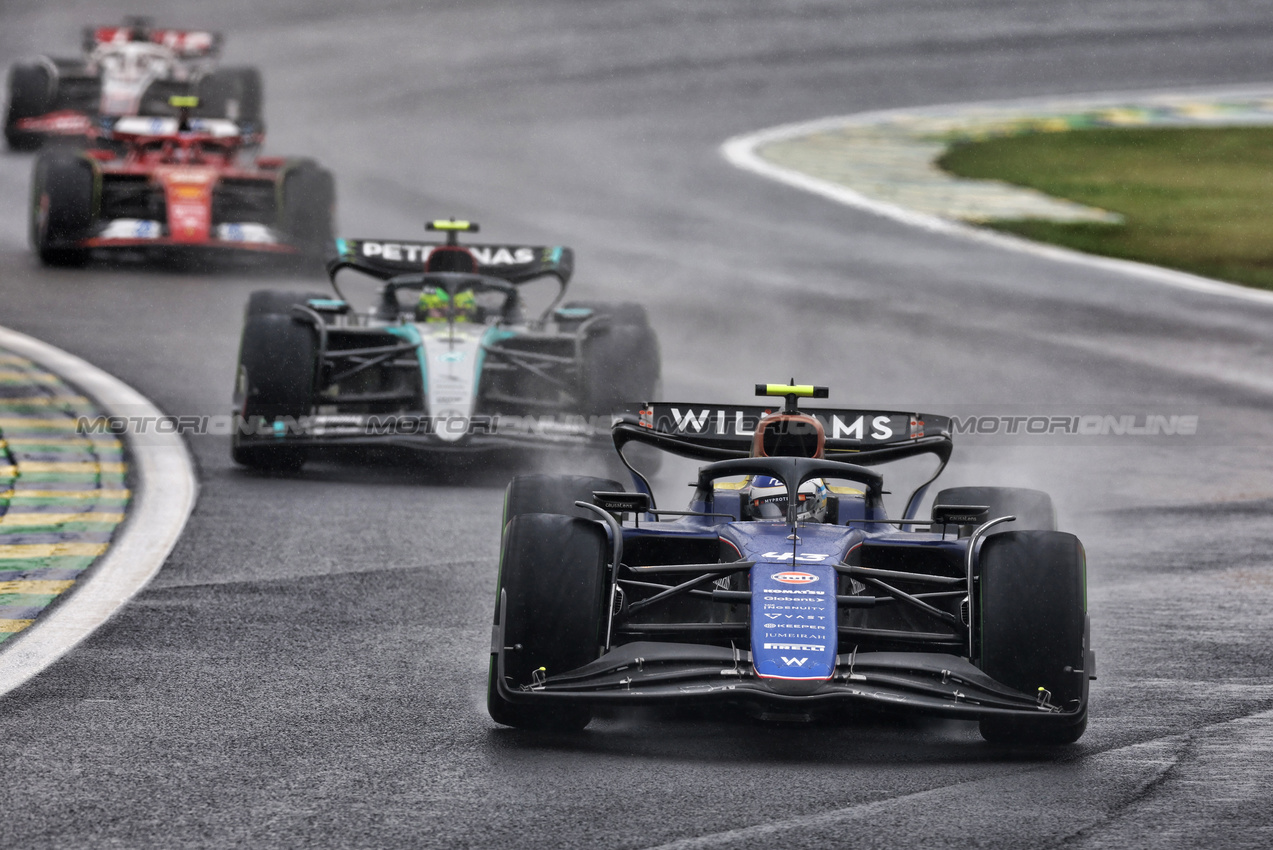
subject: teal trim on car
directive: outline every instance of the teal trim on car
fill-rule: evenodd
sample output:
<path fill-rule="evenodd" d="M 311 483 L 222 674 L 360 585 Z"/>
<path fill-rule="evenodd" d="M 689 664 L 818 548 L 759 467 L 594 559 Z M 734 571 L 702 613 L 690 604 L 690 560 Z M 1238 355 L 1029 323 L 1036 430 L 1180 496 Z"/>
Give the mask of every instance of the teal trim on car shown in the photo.
<path fill-rule="evenodd" d="M 422 391 L 427 398 L 428 390 L 428 369 L 427 360 L 422 339 L 418 328 L 411 324 L 392 325 L 384 329 L 389 333 L 415 346 L 418 361 L 420 365 L 421 373 Z"/>

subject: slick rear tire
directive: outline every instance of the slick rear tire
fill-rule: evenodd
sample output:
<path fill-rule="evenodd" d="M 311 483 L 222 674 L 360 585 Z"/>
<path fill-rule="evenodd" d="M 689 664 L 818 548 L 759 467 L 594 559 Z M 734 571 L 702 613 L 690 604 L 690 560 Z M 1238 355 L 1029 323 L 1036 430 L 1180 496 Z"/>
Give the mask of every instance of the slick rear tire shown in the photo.
<path fill-rule="evenodd" d="M 238 380 L 235 393 L 245 424 L 254 428 L 263 423 L 287 422 L 307 415 L 311 409 L 318 350 L 316 332 L 312 327 L 285 314 L 265 313 L 246 317 L 240 346 Z M 299 469 L 306 460 L 305 449 L 296 446 L 244 443 L 237 429 L 232 437 L 232 456 L 236 462 L 253 468 L 291 470 Z"/>
<path fill-rule="evenodd" d="M 645 308 L 635 303 L 600 304 L 593 302 L 572 302 L 566 307 L 591 309 L 604 319 L 591 327 L 582 347 L 581 401 L 584 415 L 599 416 L 611 413 L 629 403 L 642 403 L 652 400 L 660 380 L 661 360 L 657 336 L 649 324 Z"/>
<path fill-rule="evenodd" d="M 335 197 L 334 180 L 330 172 L 309 161 L 287 170 L 282 183 L 282 204 L 279 217 L 280 226 L 306 255 L 318 259 L 324 259 L 332 248 L 334 239 L 333 220 Z"/>
<path fill-rule="evenodd" d="M 197 113 L 201 117 L 230 119 L 242 124 L 262 124 L 263 88 L 260 72 L 254 67 L 226 67 L 217 70 L 201 79 L 197 87 L 199 102 Z"/>
<path fill-rule="evenodd" d="M 76 266 L 84 264 L 88 258 L 88 250 L 76 247 L 76 243 L 90 236 L 93 220 L 95 177 L 92 166 L 86 159 L 68 151 L 52 150 L 42 153 L 37 159 L 33 171 L 30 228 L 31 241 L 42 262 L 50 266 Z"/>
<path fill-rule="evenodd" d="M 1032 489 L 996 487 L 957 487 L 940 490 L 934 501 L 934 505 L 986 506 L 990 508 L 988 519 L 1011 515 L 1018 517 L 1015 521 L 1001 524 L 990 529 L 989 534 L 998 534 L 1013 531 L 1034 530 L 1055 531 L 1057 527 L 1055 510 L 1051 498 L 1047 493 Z"/>
<path fill-rule="evenodd" d="M 603 527 L 598 523 L 562 515 L 528 514 L 514 517 L 504 531 L 494 625 L 500 626 L 499 591 L 504 592 L 507 604 L 503 626 L 504 646 L 504 672 L 512 689 L 531 683 L 533 672 L 543 668 L 548 676 L 570 671 L 599 658 L 605 593 L 607 538 Z M 589 707 L 565 704 L 529 704 L 512 702 L 499 695 L 496 660 L 493 654 L 488 682 L 488 712 L 497 723 L 523 729 L 578 731 L 592 720 Z"/>
<path fill-rule="evenodd" d="M 539 474 L 528 474 L 515 476 L 506 489 L 504 508 L 504 521 L 505 527 L 515 517 L 527 514 L 556 514 L 587 519 L 595 518 L 596 514 L 574 506 L 576 501 L 590 502 L 594 491 L 621 492 L 625 488 L 615 480 L 584 476 Z"/>
<path fill-rule="evenodd" d="M 5 123 L 5 136 L 9 148 L 16 151 L 32 150 L 40 146 L 41 135 L 19 131 L 16 125 L 19 120 L 43 115 L 53 110 L 55 95 L 55 83 L 49 69 L 42 63 L 12 65 L 8 78 L 8 96 Z"/>
<path fill-rule="evenodd" d="M 1062 726 L 1029 718 L 1015 719 L 986 718 L 980 721 L 981 735 L 995 744 L 1058 745 L 1076 742 L 1086 729 L 1088 686 L 1086 664 L 1088 649 L 1085 554 L 1081 543 L 1073 534 L 1051 531 L 1015 531 L 989 537 L 982 543 L 978 559 L 979 599 L 976 614 L 979 636 L 979 665 L 986 674 L 1002 684 L 1034 697 L 1044 688 L 1051 694 L 1051 703 L 1075 715 L 1073 721 Z"/>

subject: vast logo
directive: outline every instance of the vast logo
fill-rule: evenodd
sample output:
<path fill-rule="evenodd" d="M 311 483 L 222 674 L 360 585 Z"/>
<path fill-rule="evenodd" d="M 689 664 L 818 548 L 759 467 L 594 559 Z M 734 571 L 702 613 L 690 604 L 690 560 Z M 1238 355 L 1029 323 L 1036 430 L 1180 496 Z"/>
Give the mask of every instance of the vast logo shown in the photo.
<path fill-rule="evenodd" d="M 773 574 L 771 577 L 773 580 L 790 584 L 806 584 L 820 580 L 816 576 L 806 572 L 789 571 Z"/>

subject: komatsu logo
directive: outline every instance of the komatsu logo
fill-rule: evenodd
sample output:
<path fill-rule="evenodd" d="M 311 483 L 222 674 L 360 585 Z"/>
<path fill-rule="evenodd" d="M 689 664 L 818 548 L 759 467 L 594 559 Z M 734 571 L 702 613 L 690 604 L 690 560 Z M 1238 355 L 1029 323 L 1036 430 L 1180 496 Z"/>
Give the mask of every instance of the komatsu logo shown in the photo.
<path fill-rule="evenodd" d="M 790 584 L 805 584 L 815 582 L 819 580 L 818 576 L 805 572 L 801 572 L 790 571 L 770 575 L 773 580 Z"/>

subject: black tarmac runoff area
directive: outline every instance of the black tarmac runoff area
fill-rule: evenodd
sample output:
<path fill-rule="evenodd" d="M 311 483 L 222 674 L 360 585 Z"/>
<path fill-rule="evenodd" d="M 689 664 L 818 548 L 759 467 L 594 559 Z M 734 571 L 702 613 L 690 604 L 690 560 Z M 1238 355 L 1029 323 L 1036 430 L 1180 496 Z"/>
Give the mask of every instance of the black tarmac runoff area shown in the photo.
<path fill-rule="evenodd" d="M 477 220 L 490 240 L 574 246 L 577 298 L 644 301 L 662 341 L 665 398 L 748 403 L 753 383 L 795 379 L 831 386 L 831 403 L 969 416 L 1197 415 L 1197 434 L 1093 438 L 1055 433 L 960 436 L 944 484 L 1031 486 L 1053 493 L 1062 526 L 1085 541 L 1097 672 L 1088 733 L 1072 748 L 1018 751 L 984 744 L 973 725 L 865 717 L 805 725 L 772 725 L 733 716 L 606 716 L 580 735 L 538 735 L 498 727 L 486 715 L 484 697 L 503 488 L 514 469 L 387 463 L 372 468 L 316 463 L 297 475 L 264 475 L 233 466 L 226 437 L 190 437 L 202 492 L 182 539 L 154 582 L 86 642 L 0 702 L 0 847 L 804 848 L 809 847 L 1270 847 L 1273 829 L 1273 308 L 910 228 L 732 168 L 718 152 L 726 138 L 779 124 L 878 108 L 1273 81 L 1273 7 L 1265 0 L 1068 0 L 1062 2 L 911 0 L 597 0 L 107 2 L 0 0 L 0 65 L 37 53 L 74 53 L 82 26 L 148 13 L 161 25 L 217 28 L 226 34 L 225 62 L 261 67 L 271 152 L 313 155 L 337 175 L 340 233 L 353 237 L 423 238 L 422 221 L 446 215 Z M 114 267 L 44 270 L 25 245 L 30 153 L 0 153 L 0 324 L 60 346 L 120 377 L 172 415 L 228 413 L 244 302 L 257 287 L 312 289 L 316 280 L 248 272 Z M 655 486 L 688 494 L 686 468 L 668 463 Z M 898 494 L 916 473 L 902 468 L 890 481 Z M 536 464 L 575 471 L 578 458 Z"/>

